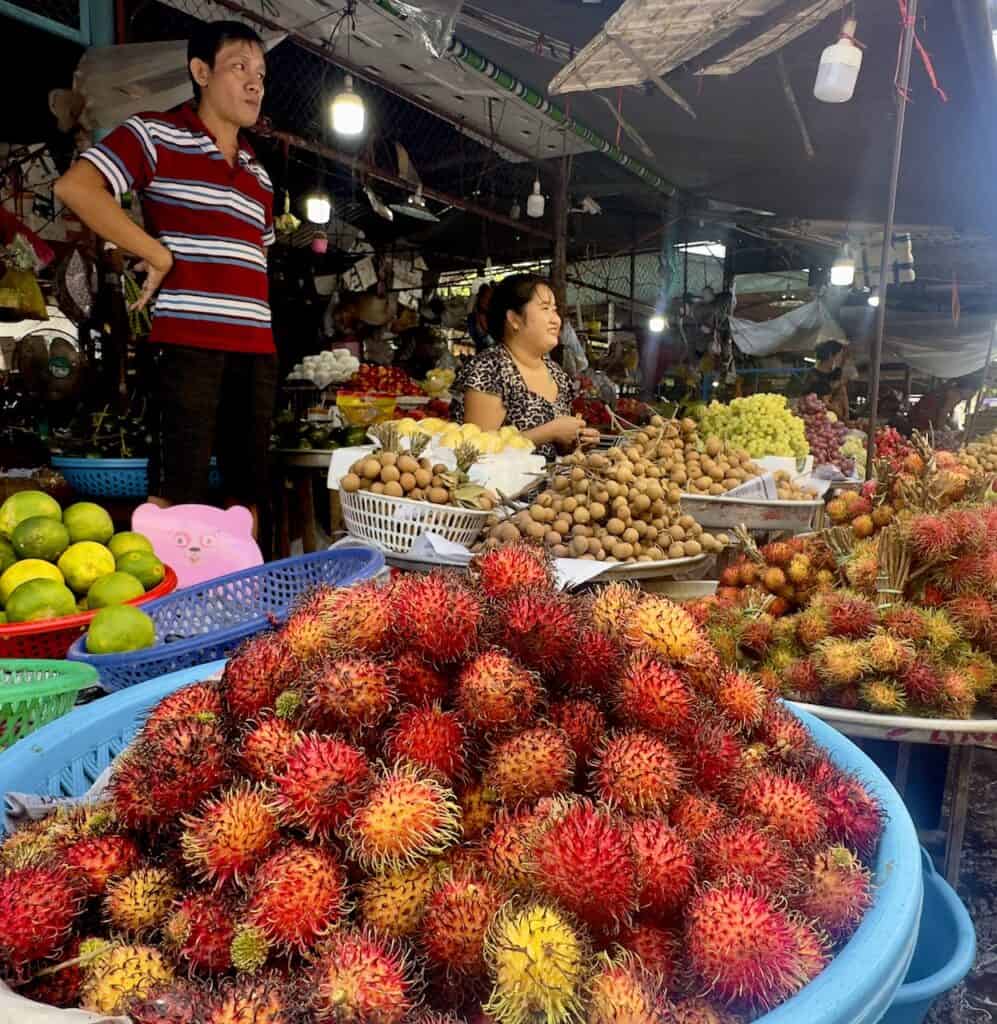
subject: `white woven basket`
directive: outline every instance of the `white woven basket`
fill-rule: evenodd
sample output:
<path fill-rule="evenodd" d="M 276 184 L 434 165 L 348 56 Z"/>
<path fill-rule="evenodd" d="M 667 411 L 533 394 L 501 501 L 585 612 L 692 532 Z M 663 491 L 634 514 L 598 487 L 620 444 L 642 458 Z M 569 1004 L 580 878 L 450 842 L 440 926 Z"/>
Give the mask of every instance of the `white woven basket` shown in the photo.
<path fill-rule="evenodd" d="M 344 520 L 349 534 L 387 550 L 402 553 L 408 552 L 418 538 L 428 532 L 432 532 L 452 542 L 470 546 L 479 536 L 491 512 L 387 496 L 365 491 L 347 492 L 340 490 L 341 503 Z"/>

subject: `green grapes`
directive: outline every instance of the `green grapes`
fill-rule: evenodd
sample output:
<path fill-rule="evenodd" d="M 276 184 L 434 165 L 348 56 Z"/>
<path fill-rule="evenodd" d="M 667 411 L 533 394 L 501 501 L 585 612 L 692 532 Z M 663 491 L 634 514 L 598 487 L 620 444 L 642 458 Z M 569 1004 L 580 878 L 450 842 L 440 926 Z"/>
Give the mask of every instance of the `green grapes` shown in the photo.
<path fill-rule="evenodd" d="M 703 436 L 714 434 L 726 441 L 744 449 L 754 458 L 776 456 L 802 458 L 809 455 L 810 449 L 806 439 L 803 420 L 791 413 L 785 396 L 764 393 L 735 399 L 726 405 L 714 401 L 705 409 L 700 426 Z"/>

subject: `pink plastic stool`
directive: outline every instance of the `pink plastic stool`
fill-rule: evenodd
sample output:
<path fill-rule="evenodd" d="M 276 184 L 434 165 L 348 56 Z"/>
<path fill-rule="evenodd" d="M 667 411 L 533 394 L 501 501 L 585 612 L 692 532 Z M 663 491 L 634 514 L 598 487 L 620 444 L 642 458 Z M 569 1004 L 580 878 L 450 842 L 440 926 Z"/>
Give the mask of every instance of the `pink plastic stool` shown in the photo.
<path fill-rule="evenodd" d="M 246 507 L 236 506 L 226 510 L 199 504 L 179 505 L 166 509 L 148 503 L 136 508 L 132 518 L 132 529 L 148 537 L 158 558 L 173 568 L 177 575 L 179 588 L 190 586 L 227 574 L 264 564 L 262 554 L 252 535 L 252 514 Z"/>

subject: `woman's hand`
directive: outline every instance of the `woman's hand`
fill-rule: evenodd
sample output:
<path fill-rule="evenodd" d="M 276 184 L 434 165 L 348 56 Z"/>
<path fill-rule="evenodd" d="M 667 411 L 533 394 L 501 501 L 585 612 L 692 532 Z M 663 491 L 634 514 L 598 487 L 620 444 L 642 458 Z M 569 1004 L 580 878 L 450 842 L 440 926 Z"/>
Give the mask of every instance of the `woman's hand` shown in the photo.
<path fill-rule="evenodd" d="M 599 444 L 601 435 L 597 429 L 589 427 L 584 427 L 579 436 L 579 444 L 584 448 L 590 448 Z"/>
<path fill-rule="evenodd" d="M 573 416 L 562 416 L 554 419 L 545 424 L 539 429 L 543 431 L 548 441 L 564 447 L 573 447 L 578 443 L 582 433 L 586 428 L 586 423 L 581 417 Z"/>

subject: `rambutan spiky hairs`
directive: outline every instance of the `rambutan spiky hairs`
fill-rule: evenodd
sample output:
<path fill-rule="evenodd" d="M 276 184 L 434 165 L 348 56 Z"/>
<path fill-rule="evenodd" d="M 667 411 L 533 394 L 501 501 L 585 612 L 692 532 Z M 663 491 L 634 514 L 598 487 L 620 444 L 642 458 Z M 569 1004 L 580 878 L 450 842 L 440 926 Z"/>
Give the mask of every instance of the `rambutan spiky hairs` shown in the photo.
<path fill-rule="evenodd" d="M 147 866 L 137 868 L 128 874 L 111 882 L 108 886 L 104 902 L 105 916 L 112 929 L 136 937 L 143 937 L 159 929 L 169 913 L 180 892 L 176 879 L 170 871 L 162 867 Z"/>
<path fill-rule="evenodd" d="M 295 950 L 302 952 L 312 949 L 329 930 L 338 924 L 348 910 L 346 873 L 336 856 L 324 849 L 291 842 L 259 864 L 249 884 L 244 923 L 261 929 L 269 945 L 285 951 Z"/>
<path fill-rule="evenodd" d="M 638 874 L 628 829 L 607 809 L 584 798 L 558 799 L 532 844 L 533 870 L 539 890 L 573 913 L 579 920 L 600 933 L 611 932 L 638 910 Z"/>
<path fill-rule="evenodd" d="M 448 664 L 469 656 L 480 644 L 479 632 L 485 621 L 485 602 L 454 573 L 434 572 L 426 575 L 408 574 L 394 587 L 392 596 L 393 630 L 399 642 L 434 665 Z"/>
<path fill-rule="evenodd" d="M 682 789 L 685 781 L 685 773 L 677 756 L 669 745 L 657 737 L 642 731 L 625 731 L 610 736 L 595 757 L 591 779 L 594 792 L 598 798 L 628 813 L 658 813 L 666 811 Z"/>
<path fill-rule="evenodd" d="M 629 615 L 625 629 L 626 638 L 633 647 L 658 656 L 668 662 L 680 665 L 695 659 L 698 649 L 706 643 L 703 634 L 687 611 L 680 605 L 664 597 L 652 595 L 645 598 Z"/>
<path fill-rule="evenodd" d="M 421 926 L 430 896 L 447 875 L 444 865 L 433 859 L 415 865 L 368 876 L 360 885 L 358 904 L 359 921 L 379 933 L 394 938 L 410 938 L 415 936 Z"/>
<path fill-rule="evenodd" d="M 736 878 L 703 887 L 690 903 L 685 924 L 686 948 L 690 967 L 709 995 L 726 1003 L 736 1003 L 764 1009 L 777 1005 L 802 988 L 812 977 L 808 957 L 802 956 L 801 943 L 805 940 L 819 951 L 823 947 L 820 937 L 801 920 L 793 916 L 779 900 L 760 887 Z"/>
<path fill-rule="evenodd" d="M 155 739 L 161 727 L 167 723 L 195 718 L 210 722 L 219 722 L 224 711 L 224 704 L 220 687 L 217 683 L 210 681 L 200 681 L 184 687 L 166 696 L 150 710 L 139 734 L 141 738 Z"/>
<path fill-rule="evenodd" d="M 238 881 L 247 876 L 278 839 L 277 821 L 267 792 L 261 787 L 243 781 L 218 797 L 203 803 L 197 815 L 184 817 L 181 845 L 185 862 L 205 880 L 219 886 L 231 881 Z"/>
<path fill-rule="evenodd" d="M 843 844 L 857 851 L 868 860 L 875 854 L 884 825 L 884 813 L 880 804 L 859 779 L 846 773 L 838 771 L 834 775 L 821 779 L 818 784 L 818 797 L 821 802 L 829 840 Z"/>
<path fill-rule="evenodd" d="M 531 723 L 543 700 L 544 690 L 537 676 L 504 651 L 491 649 L 477 654 L 466 663 L 458 676 L 455 699 L 458 711 L 470 726 L 482 733 L 500 733 Z"/>
<path fill-rule="evenodd" d="M 499 811 L 492 825 L 479 842 L 479 858 L 487 874 L 507 890 L 525 894 L 534 887 L 534 880 L 531 856 L 532 843 L 547 819 L 549 808 L 542 809 L 523 806 L 514 811 L 503 809 Z"/>
<path fill-rule="evenodd" d="M 613 955 L 603 952 L 597 954 L 594 961 L 594 972 L 589 984 L 588 1003 L 588 1024 L 661 1024 L 662 1016 L 659 998 L 660 981 L 633 954 L 620 950 Z"/>
<path fill-rule="evenodd" d="M 285 770 L 288 760 L 302 740 L 304 734 L 298 731 L 285 719 L 275 716 L 266 715 L 258 721 L 251 723 L 242 736 L 238 757 L 239 764 L 248 776 L 257 781 L 268 781 Z"/>
<path fill-rule="evenodd" d="M 392 597 L 390 589 L 372 581 L 366 581 L 347 587 L 321 587 L 307 595 L 296 607 L 295 616 L 319 618 L 331 627 L 324 634 L 327 638 L 324 647 L 317 652 L 317 656 L 380 655 L 388 651 L 392 644 Z"/>
<path fill-rule="evenodd" d="M 350 737 L 376 727 L 386 720 L 396 701 L 396 691 L 387 665 L 368 657 L 345 656 L 315 663 L 304 681 L 309 716 L 318 728 L 330 732 L 341 731 Z"/>
<path fill-rule="evenodd" d="M 140 859 L 139 848 L 129 836 L 112 834 L 77 839 L 62 848 L 62 856 L 65 864 L 80 881 L 88 895 L 102 895 L 111 879 L 122 877 L 138 867 Z"/>
<path fill-rule="evenodd" d="M 693 888 L 697 875 L 697 862 L 693 846 L 678 830 L 662 818 L 646 817 L 633 820 L 629 826 L 631 850 L 634 858 L 639 886 L 638 903 L 644 916 L 653 920 L 666 920 L 681 907 Z"/>
<path fill-rule="evenodd" d="M 526 667 L 544 675 L 549 675 L 563 668 L 571 657 L 578 643 L 579 624 L 572 600 L 569 596 L 544 590 L 532 590 L 518 592 L 501 605 L 496 615 L 496 635 L 501 645 L 507 649 Z"/>
<path fill-rule="evenodd" d="M 302 1020 L 301 1010 L 305 995 L 285 976 L 275 972 L 224 980 L 202 1004 L 197 1024 L 297 1024 Z"/>
<path fill-rule="evenodd" d="M 472 559 L 469 568 L 472 578 L 487 597 L 492 600 L 504 601 L 524 590 L 545 590 L 552 593 L 554 586 L 554 572 L 549 558 L 542 546 L 518 543 L 497 548 L 479 555 Z"/>
<path fill-rule="evenodd" d="M 174 971 L 167 958 L 154 947 L 93 940 L 102 944 L 101 950 L 88 953 L 86 941 L 81 945 L 81 955 L 87 959 L 80 995 L 81 1008 L 100 1014 L 120 1014 L 126 1012 L 133 1000 L 144 999 L 159 988 L 173 981 Z"/>
<path fill-rule="evenodd" d="M 632 613 L 644 598 L 643 592 L 634 584 L 619 582 L 614 582 L 596 590 L 588 604 L 587 618 L 593 628 L 616 642 L 621 643 L 625 638 L 626 629 Z"/>
<path fill-rule="evenodd" d="M 421 930 L 421 946 L 430 963 L 448 973 L 465 978 L 483 977 L 485 973 L 484 940 L 492 920 L 505 901 L 505 896 L 500 887 L 482 875 L 467 871 L 458 871 L 453 878 L 442 881 L 428 900 Z"/>
<path fill-rule="evenodd" d="M 66 942 L 73 924 L 83 908 L 84 889 L 70 871 L 62 865 L 34 865 L 0 872 L 0 957 L 14 974 L 30 961 L 47 959 L 57 953 Z"/>
<path fill-rule="evenodd" d="M 414 864 L 445 851 L 458 840 L 460 833 L 460 809 L 453 791 L 411 765 L 399 763 L 379 776 L 345 827 L 344 832 L 351 858 L 370 870 L 383 871 Z"/>
<path fill-rule="evenodd" d="M 485 784 L 508 806 L 521 801 L 532 801 L 569 790 L 573 781 L 576 764 L 575 755 L 568 736 L 558 728 L 543 726 L 524 730 L 494 744 L 489 754 L 484 774 Z"/>
<path fill-rule="evenodd" d="M 485 957 L 492 986 L 491 996 L 483 1011 L 500 1024 L 524 1024 L 529 1021 L 541 1020 L 548 1024 L 566 1024 L 579 1020 L 592 971 L 592 955 L 583 931 L 564 911 L 550 904 L 510 901 L 495 915 L 486 938 Z"/>
<path fill-rule="evenodd" d="M 702 837 L 699 847 L 703 880 L 715 882 L 731 876 L 736 876 L 758 884 L 773 892 L 782 892 L 799 876 L 799 866 L 796 855 L 788 843 L 773 830 L 750 820 L 730 821 Z"/>
<path fill-rule="evenodd" d="M 756 815 L 795 848 L 805 848 L 821 840 L 825 836 L 827 824 L 823 803 L 814 791 L 802 778 L 762 769 L 749 778 L 739 794 L 739 805 L 743 813 Z"/>
<path fill-rule="evenodd" d="M 853 932 L 872 903 L 873 889 L 869 872 L 852 850 L 840 845 L 825 848 L 815 853 L 804 877 L 800 893 L 793 900 L 793 906 L 824 930 L 836 941 L 843 941 Z"/>
<path fill-rule="evenodd" d="M 398 716 L 390 731 L 385 734 L 383 742 L 384 753 L 389 762 L 407 761 L 451 787 L 463 777 L 467 769 L 468 741 L 464 724 L 455 712 L 442 710 L 438 705 L 405 708 Z"/>
<path fill-rule="evenodd" d="M 422 978 L 399 944 L 367 930 L 341 930 L 332 934 L 314 961 L 310 976 L 311 1009 L 318 1024 L 362 1024 L 375 1021 L 379 1024 L 401 1024 L 411 1016 L 421 997 Z"/>
<path fill-rule="evenodd" d="M 616 716 L 618 720 L 644 729 L 670 734 L 683 733 L 692 727 L 692 715 L 697 705 L 692 690 L 679 672 L 659 659 L 642 654 L 635 654 L 627 663 L 618 678 L 614 692 Z"/>
<path fill-rule="evenodd" d="M 219 973 L 231 968 L 230 946 L 235 932 L 234 910 L 228 899 L 216 893 L 190 893 L 173 907 L 163 926 L 163 945 L 177 960 L 188 963 L 193 969 Z"/>
<path fill-rule="evenodd" d="M 632 924 L 624 927 L 614 939 L 613 948 L 634 955 L 662 986 L 669 987 L 681 969 L 681 941 L 677 930 L 650 921 L 643 915 Z"/>

